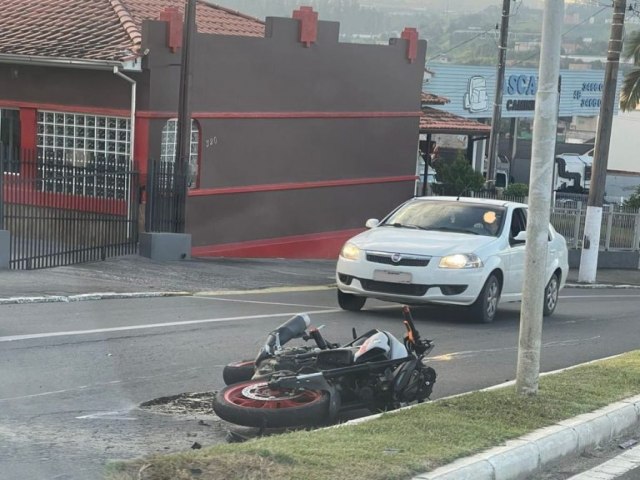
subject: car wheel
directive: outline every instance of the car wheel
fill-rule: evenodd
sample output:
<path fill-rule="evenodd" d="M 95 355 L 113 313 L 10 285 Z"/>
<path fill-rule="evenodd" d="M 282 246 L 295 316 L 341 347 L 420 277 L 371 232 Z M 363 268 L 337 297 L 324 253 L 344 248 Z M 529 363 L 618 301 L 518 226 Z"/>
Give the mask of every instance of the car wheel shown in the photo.
<path fill-rule="evenodd" d="M 362 297 L 347 293 L 343 292 L 339 288 L 337 292 L 338 302 L 339 306 L 344 310 L 351 311 L 360 311 L 364 305 L 366 301 L 366 297 Z"/>
<path fill-rule="evenodd" d="M 482 323 L 489 323 L 493 321 L 496 314 L 501 292 L 500 282 L 495 274 L 491 274 L 485 283 L 478 297 L 470 309 L 475 318 Z"/>
<path fill-rule="evenodd" d="M 558 302 L 559 288 L 559 280 L 557 274 L 554 273 L 548 283 L 545 289 L 544 294 L 544 304 L 543 313 L 544 317 L 552 315 L 556 307 Z"/>

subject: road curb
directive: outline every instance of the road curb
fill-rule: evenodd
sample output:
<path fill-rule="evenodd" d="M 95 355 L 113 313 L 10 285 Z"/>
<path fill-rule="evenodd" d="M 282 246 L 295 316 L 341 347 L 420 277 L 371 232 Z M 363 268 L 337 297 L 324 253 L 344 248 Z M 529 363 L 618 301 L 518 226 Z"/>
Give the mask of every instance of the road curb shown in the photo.
<path fill-rule="evenodd" d="M 56 303 L 60 302 L 65 303 L 94 300 L 124 299 L 170 297 L 189 296 L 200 297 L 223 296 L 255 294 L 280 293 L 290 293 L 327 290 L 335 287 L 335 285 L 328 285 L 292 286 L 270 287 L 259 289 L 235 290 L 199 291 L 163 291 L 119 293 L 113 292 L 102 292 L 68 295 L 21 296 L 0 298 L 0 305 L 44 303 Z"/>
<path fill-rule="evenodd" d="M 505 445 L 493 448 L 475 455 L 461 459 L 432 471 L 414 476 L 411 480 L 520 480 L 539 471 L 543 468 L 566 457 L 580 454 L 589 449 L 610 441 L 640 425 L 640 395 L 603 407 L 591 413 L 585 414 L 560 422 L 553 426 L 540 429 L 517 439 L 507 441 Z"/>
<path fill-rule="evenodd" d="M 335 288 L 335 284 L 326 284 L 324 285 L 270 287 L 262 289 L 201 291 L 173 291 L 139 292 L 120 293 L 112 292 L 102 292 L 68 295 L 21 296 L 0 298 L 0 305 L 46 303 L 65 303 L 94 300 L 124 299 L 193 296 L 203 297 L 223 295 L 299 292 L 324 290 Z M 640 285 L 622 284 L 593 284 L 567 283 L 564 288 L 589 289 L 640 289 Z"/>
<path fill-rule="evenodd" d="M 0 298 L 0 305 L 22 304 L 45 303 L 65 303 L 95 300 L 122 299 L 139 298 L 174 297 L 179 296 L 188 296 L 194 294 L 191 292 L 177 292 L 142 292 L 120 293 L 111 292 L 93 293 L 70 295 L 50 295 L 27 297 L 16 297 Z"/>

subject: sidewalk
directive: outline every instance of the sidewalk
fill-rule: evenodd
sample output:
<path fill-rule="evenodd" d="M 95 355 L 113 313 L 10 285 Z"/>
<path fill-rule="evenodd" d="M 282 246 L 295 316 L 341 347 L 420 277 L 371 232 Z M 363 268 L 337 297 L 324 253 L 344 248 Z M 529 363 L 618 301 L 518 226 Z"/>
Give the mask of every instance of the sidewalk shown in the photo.
<path fill-rule="evenodd" d="M 608 284 L 609 285 L 631 285 L 640 286 L 640 270 L 614 269 L 601 269 L 597 271 L 596 281 L 596 285 Z M 571 269 L 566 283 L 573 284 L 578 284 L 578 269 Z"/>
<path fill-rule="evenodd" d="M 297 285 L 326 285 L 334 283 L 335 261 L 317 260 L 249 259 L 198 259 L 174 262 L 158 262 L 136 255 L 129 255 L 86 264 L 29 271 L 0 270 L 0 299 L 19 297 L 64 296 L 110 292 L 121 293 L 166 292 L 193 292 L 227 290 L 246 290 Z"/>
<path fill-rule="evenodd" d="M 103 293 L 194 292 L 262 289 L 272 287 L 329 285 L 334 283 L 335 261 L 331 260 L 240 259 L 196 259 L 174 262 L 157 262 L 134 254 L 86 264 L 31 271 L 0 271 L 0 299 L 19 297 L 64 296 Z M 597 285 L 640 285 L 640 270 L 603 270 L 598 270 Z M 571 270 L 568 279 L 569 286 L 577 283 L 578 270 Z"/>

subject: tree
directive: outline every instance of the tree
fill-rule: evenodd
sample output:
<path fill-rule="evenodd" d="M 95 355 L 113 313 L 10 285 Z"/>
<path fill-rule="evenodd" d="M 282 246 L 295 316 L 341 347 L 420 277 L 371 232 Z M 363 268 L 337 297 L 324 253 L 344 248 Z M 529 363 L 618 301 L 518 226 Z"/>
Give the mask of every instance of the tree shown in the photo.
<path fill-rule="evenodd" d="M 635 192 L 624 202 L 623 207 L 630 209 L 636 210 L 640 210 L 640 186 L 639 184 L 636 188 Z"/>
<path fill-rule="evenodd" d="M 627 59 L 633 59 L 634 67 L 629 70 L 625 75 L 620 94 L 620 106 L 621 110 L 626 111 L 634 110 L 640 101 L 640 31 L 636 31 L 629 35 L 624 48 L 624 57 Z"/>
<path fill-rule="evenodd" d="M 447 195 L 454 195 L 467 194 L 471 191 L 478 191 L 482 189 L 485 181 L 483 175 L 473 170 L 463 153 L 459 152 L 454 161 L 442 159 L 434 163 L 433 167 L 436 172 L 436 181 L 441 184 L 434 185 L 434 190 L 439 193 Z"/>

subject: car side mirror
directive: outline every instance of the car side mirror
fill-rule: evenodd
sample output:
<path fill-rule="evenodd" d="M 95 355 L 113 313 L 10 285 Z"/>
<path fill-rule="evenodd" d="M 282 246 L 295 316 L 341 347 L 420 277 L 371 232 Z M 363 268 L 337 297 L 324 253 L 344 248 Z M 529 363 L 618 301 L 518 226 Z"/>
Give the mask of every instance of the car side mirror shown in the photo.
<path fill-rule="evenodd" d="M 380 222 L 379 221 L 378 219 L 372 218 L 370 219 L 368 219 L 365 224 L 366 228 L 373 228 L 378 226 Z"/>
<path fill-rule="evenodd" d="M 513 239 L 515 242 L 522 243 L 526 242 L 527 238 L 527 234 L 526 230 L 523 230 L 519 232 Z"/>

